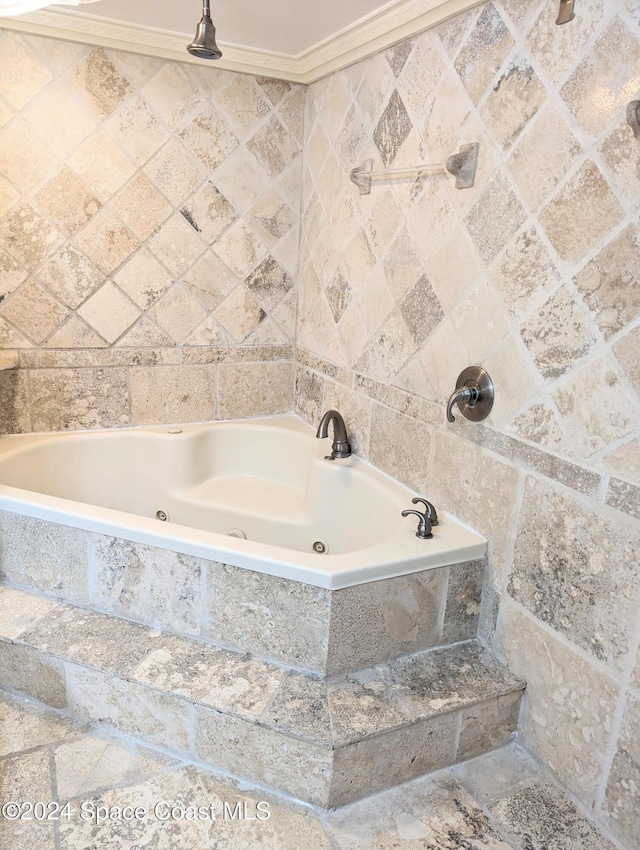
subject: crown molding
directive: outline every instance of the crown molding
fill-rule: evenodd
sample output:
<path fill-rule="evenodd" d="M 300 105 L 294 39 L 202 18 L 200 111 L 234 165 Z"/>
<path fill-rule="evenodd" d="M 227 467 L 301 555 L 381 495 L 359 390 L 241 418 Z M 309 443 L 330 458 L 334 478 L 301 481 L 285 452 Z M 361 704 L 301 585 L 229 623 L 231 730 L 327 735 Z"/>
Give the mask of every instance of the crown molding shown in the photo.
<path fill-rule="evenodd" d="M 93 15 L 79 14 L 71 11 L 46 9 L 13 18 L 0 17 L 0 28 L 14 30 L 76 42 L 149 55 L 166 59 L 244 73 L 275 77 L 293 82 L 308 84 L 432 27 L 481 3 L 485 0 L 399 0 L 394 4 L 368 16 L 299 54 L 291 55 L 259 50 L 218 41 L 224 56 L 214 64 L 191 56 L 185 48 L 192 36 L 149 27 L 143 27 Z"/>

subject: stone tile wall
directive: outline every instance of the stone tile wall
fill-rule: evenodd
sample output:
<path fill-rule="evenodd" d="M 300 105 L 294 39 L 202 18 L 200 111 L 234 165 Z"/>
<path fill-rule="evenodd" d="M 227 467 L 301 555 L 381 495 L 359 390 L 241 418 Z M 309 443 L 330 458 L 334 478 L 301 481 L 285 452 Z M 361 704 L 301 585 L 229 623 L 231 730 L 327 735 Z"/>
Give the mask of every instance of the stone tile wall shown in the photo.
<path fill-rule="evenodd" d="M 7 432 L 93 428 L 178 421 L 195 421 L 291 411 L 292 397 L 304 88 L 280 81 L 220 71 L 0 30 L 0 347 L 18 352 L 18 368 L 0 373 L 0 431 Z"/>
<path fill-rule="evenodd" d="M 296 411 L 313 423 L 325 408 L 337 406 L 347 419 L 358 453 L 483 532 L 490 540 L 490 575 L 482 614 L 484 635 L 528 684 L 521 738 L 631 848 L 640 833 L 640 762 L 637 745 L 640 618 L 640 381 L 637 351 L 640 338 L 640 145 L 625 122 L 626 103 L 640 95 L 640 10 L 636 0 L 580 1 L 573 23 L 556 27 L 557 3 L 550 0 L 496 0 L 312 85 L 307 92 L 297 342 Z M 480 142 L 478 178 L 474 189 L 458 191 L 444 178 L 382 182 L 362 197 L 348 179 L 349 171 L 371 157 L 377 170 L 444 161 L 461 143 Z M 483 364 L 494 380 L 498 392 L 492 415 L 481 424 L 445 422 L 445 404 L 462 367 Z"/>

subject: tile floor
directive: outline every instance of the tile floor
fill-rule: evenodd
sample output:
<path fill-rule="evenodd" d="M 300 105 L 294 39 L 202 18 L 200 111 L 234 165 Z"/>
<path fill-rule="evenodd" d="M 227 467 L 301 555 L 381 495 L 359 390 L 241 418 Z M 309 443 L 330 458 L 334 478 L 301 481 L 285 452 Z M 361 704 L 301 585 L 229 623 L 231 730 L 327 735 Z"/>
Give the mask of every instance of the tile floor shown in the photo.
<path fill-rule="evenodd" d="M 412 850 L 613 850 L 618 846 L 607 839 L 515 743 L 454 768 L 447 769 L 332 812 L 319 811 L 248 784 L 178 760 L 167 754 L 21 699 L 0 694 L 0 803 L 4 804 L 0 821 L 1 850 L 178 850 L 300 850 L 352 850 L 405 848 Z M 60 804 L 28 809 L 28 803 L 56 803 Z"/>

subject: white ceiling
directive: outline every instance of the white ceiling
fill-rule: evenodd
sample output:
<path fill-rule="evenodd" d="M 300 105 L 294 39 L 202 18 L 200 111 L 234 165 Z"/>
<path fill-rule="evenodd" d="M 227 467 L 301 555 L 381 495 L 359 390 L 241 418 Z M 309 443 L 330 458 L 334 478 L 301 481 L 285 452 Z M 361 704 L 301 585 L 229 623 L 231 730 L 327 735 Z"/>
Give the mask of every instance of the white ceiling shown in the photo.
<path fill-rule="evenodd" d="M 386 7 L 398 6 L 400 0 L 305 0 L 211 0 L 211 15 L 217 31 L 217 39 L 222 43 L 239 45 L 257 50 L 296 56 L 366 17 Z M 201 0 L 100 0 L 94 3 L 78 7 L 77 12 L 86 16 L 103 18 L 193 36 L 197 24 L 201 17 L 203 5 Z"/>
<path fill-rule="evenodd" d="M 99 0 L 79 7 L 51 5 L 39 11 L 16 17 L 0 17 L 0 27 L 198 64 L 205 63 L 212 67 L 276 77 L 302 83 L 309 83 L 420 32 L 484 1 L 482 0 L 212 0 L 212 15 L 223 57 L 214 63 L 191 57 L 186 48 L 202 15 L 202 0 Z"/>

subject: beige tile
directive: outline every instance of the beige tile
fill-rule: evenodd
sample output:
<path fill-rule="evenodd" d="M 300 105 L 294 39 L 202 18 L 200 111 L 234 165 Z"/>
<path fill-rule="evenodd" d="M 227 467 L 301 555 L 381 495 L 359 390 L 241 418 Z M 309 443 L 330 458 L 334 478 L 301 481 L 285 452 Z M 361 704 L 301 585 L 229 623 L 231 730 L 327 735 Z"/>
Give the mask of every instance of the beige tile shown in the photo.
<path fill-rule="evenodd" d="M 38 277 L 50 290 L 57 297 L 70 307 L 76 308 L 93 292 L 99 287 L 104 280 L 104 275 L 89 259 L 71 244 L 67 244 L 57 253 L 52 256 L 38 271 Z"/>
<path fill-rule="evenodd" d="M 199 559 L 96 534 L 92 544 L 93 600 L 102 609 L 114 614 L 156 625 L 162 625 L 165 629 L 192 634 L 200 633 L 200 577 L 204 562 Z M 140 369 L 134 371 L 134 380 L 147 370 Z M 184 376 L 186 366 L 179 370 Z M 123 572 L 122 563 L 128 564 Z M 168 372 L 177 367 L 167 367 Z M 190 367 L 194 370 L 202 367 Z M 159 368 L 155 371 L 166 371 Z"/>
<path fill-rule="evenodd" d="M 145 310 L 160 298 L 172 284 L 172 279 L 166 271 L 146 249 L 142 249 L 133 255 L 130 260 L 121 267 L 114 276 L 114 281 L 135 303 L 140 309 Z"/>
<path fill-rule="evenodd" d="M 96 129 L 96 121 L 78 98 L 66 87 L 58 82 L 50 86 L 28 105 L 23 114 L 26 120 L 35 131 L 37 131 L 58 156 L 66 157 Z M 63 115 L 65 120 L 60 120 Z"/>
<path fill-rule="evenodd" d="M 86 45 L 33 35 L 23 34 L 22 38 L 37 54 L 42 61 L 56 74 L 62 73 L 66 69 L 83 54 L 87 53 L 89 49 Z"/>
<path fill-rule="evenodd" d="M 233 76 L 228 86 L 221 90 L 216 96 L 216 105 L 225 112 L 231 126 L 239 138 L 245 139 L 253 134 L 270 110 L 269 102 L 264 98 L 261 90 L 251 76 L 240 74 Z"/>
<path fill-rule="evenodd" d="M 613 451 L 605 455 L 603 459 L 605 466 L 608 470 L 629 480 L 636 482 L 640 482 L 640 439 L 636 438 L 624 443 Z"/>
<path fill-rule="evenodd" d="M 221 158 L 218 164 L 225 161 L 216 174 L 216 186 L 235 208 L 238 213 L 245 213 L 250 206 L 254 204 L 270 185 L 271 181 L 252 156 L 243 149 L 234 152 L 230 151 Z M 204 149 L 209 150 L 205 143 Z"/>
<path fill-rule="evenodd" d="M 56 607 L 58 603 L 54 601 L 13 588 L 2 585 L 0 589 L 0 633 L 2 637 L 12 639 L 16 638 Z"/>
<path fill-rule="evenodd" d="M 64 667 L 59 660 L 50 658 L 33 648 L 3 641 L 0 644 L 0 658 L 3 674 L 3 688 L 18 692 L 37 701 L 59 709 L 67 709 L 67 699 L 65 673 Z"/>
<path fill-rule="evenodd" d="M 290 412 L 293 407 L 293 363 L 270 363 L 242 364 L 221 364 L 219 368 L 218 409 L 218 416 L 223 419 L 259 416 Z"/>
<path fill-rule="evenodd" d="M 635 205 L 640 189 L 640 164 L 634 159 L 633 155 L 637 142 L 626 120 L 626 114 L 614 129 L 605 139 L 599 149 L 612 180 L 618 191 Z"/>
<path fill-rule="evenodd" d="M 115 110 L 132 92 L 131 86 L 126 78 L 122 75 L 102 48 L 94 48 L 87 57 L 74 66 L 67 77 L 69 85 L 84 101 L 96 117 L 103 120 L 110 116 Z"/>
<path fill-rule="evenodd" d="M 507 161 L 507 166 L 529 206 L 534 212 L 552 192 L 582 152 L 582 148 L 565 119 L 552 103 L 547 103 L 513 149 Z"/>
<path fill-rule="evenodd" d="M 572 176 L 569 180 L 541 212 L 539 220 L 552 245 L 562 259 L 572 263 L 577 263 L 602 240 L 613 227 L 620 222 L 624 214 L 620 204 L 600 171 L 593 161 L 587 160 Z"/>
<path fill-rule="evenodd" d="M 70 718 L 48 710 L 24 699 L 3 695 L 0 702 L 2 709 L 0 716 L 1 737 L 0 754 L 4 756 L 39 747 L 71 737 L 84 730 L 83 725 Z"/>
<path fill-rule="evenodd" d="M 197 193 L 182 206 L 181 213 L 198 232 L 202 234 L 207 243 L 211 244 L 230 226 L 236 221 L 237 216 L 233 207 L 211 181 L 207 181 Z"/>
<path fill-rule="evenodd" d="M 60 799 L 65 800 L 81 796 L 86 798 L 99 789 L 130 782 L 138 775 L 136 760 L 128 746 L 98 735 L 88 735 L 76 741 L 62 744 L 56 748 L 54 755 L 55 772 L 57 789 Z"/>
<path fill-rule="evenodd" d="M 139 173 L 134 177 L 116 197 L 111 200 L 110 206 L 113 211 L 135 236 L 142 240 L 148 239 L 162 223 L 169 217 L 173 210 L 171 206 L 160 192 L 143 174 Z"/>
<path fill-rule="evenodd" d="M 526 218 L 526 213 L 503 173 L 499 171 L 485 187 L 478 199 L 465 217 L 464 222 L 471 237 L 482 259 L 487 263 L 494 259 L 499 252 L 509 243 Z"/>
<path fill-rule="evenodd" d="M 468 291 L 467 297 L 451 312 L 451 317 L 458 333 L 464 341 L 465 347 L 471 361 L 476 362 L 482 362 L 491 349 L 508 333 L 509 325 L 501 306 L 490 285 L 487 281 L 482 281 Z M 477 320 L 479 316 L 483 317 L 482 323 Z"/>
<path fill-rule="evenodd" d="M 207 611 L 205 619 L 205 637 L 215 642 L 222 642 L 234 648 L 278 661 L 295 667 L 321 673 L 325 672 L 328 640 L 330 609 L 330 592 L 320 588 L 230 566 L 217 564 L 209 566 L 207 577 Z"/>
<path fill-rule="evenodd" d="M 68 668 L 68 684 L 70 703 L 75 714 L 88 720 L 97 721 L 144 740 L 152 744 L 186 750 L 190 749 L 190 705 L 184 700 L 99 671 L 70 664 Z"/>
<path fill-rule="evenodd" d="M 45 349 L 71 349 L 104 348 L 109 344 L 74 313 L 42 344 Z"/>
<path fill-rule="evenodd" d="M 0 239 L 3 245 L 24 268 L 31 271 L 59 248 L 63 240 L 62 235 L 51 225 L 29 204 L 20 204 L 0 224 Z"/>
<path fill-rule="evenodd" d="M 3 217 L 20 198 L 20 194 L 5 178 L 0 175 L 0 218 Z"/>
<path fill-rule="evenodd" d="M 80 316 L 109 343 L 114 343 L 136 320 L 140 314 L 139 309 L 112 282 L 108 281 L 77 310 Z"/>
<path fill-rule="evenodd" d="M 606 758 L 610 731 L 619 691 L 614 681 L 557 640 L 533 619 L 517 611 L 511 603 L 502 603 L 496 639 L 499 651 L 503 652 L 512 671 L 526 678 L 527 688 L 520 723 L 522 743 L 551 768 L 558 778 L 589 806 L 594 796 Z"/>
<path fill-rule="evenodd" d="M 38 398 L 38 406 L 33 411 L 33 430 L 73 430 L 112 427 L 130 424 L 127 379 L 127 371 L 121 368 L 72 369 L 33 370 L 30 377 L 33 396 Z"/>
<path fill-rule="evenodd" d="M 37 57 L 22 35 L 16 32 L 2 31 L 0 43 L 0 92 L 15 109 L 20 110 L 25 106 L 54 78 L 47 68 Z"/>
<path fill-rule="evenodd" d="M 520 513 L 509 592 L 538 618 L 612 668 L 624 669 L 628 666 L 640 594 L 635 586 L 636 578 L 633 565 L 640 550 L 640 539 L 622 523 L 610 517 L 600 517 L 594 510 L 569 497 L 560 490 L 529 478 L 526 482 L 523 504 Z"/>
<path fill-rule="evenodd" d="M 97 213 L 101 206 L 100 202 L 89 190 L 77 174 L 64 165 L 39 191 L 35 197 L 35 201 L 41 212 L 51 219 L 62 232 L 73 235 L 80 229 Z"/>
<path fill-rule="evenodd" d="M 210 646 L 174 637 L 162 640 L 162 645 L 146 657 L 131 674 L 134 680 L 176 694 L 182 695 L 197 703 L 209 706 L 217 710 L 247 718 L 258 718 L 272 701 L 284 674 L 283 669 L 249 657 Z"/>
<path fill-rule="evenodd" d="M 372 410 L 369 458 L 372 463 L 416 491 L 422 491 L 426 477 L 431 435 L 429 427 L 420 422 L 380 405 L 374 404 Z M 421 447 L 419 454 L 414 450 L 417 445 Z M 401 433 L 402 439 L 396 439 Z"/>
<path fill-rule="evenodd" d="M 76 245 L 87 257 L 107 275 L 113 273 L 139 246 L 139 240 L 131 234 L 118 218 L 107 208 L 103 208 L 75 238 Z"/>
<path fill-rule="evenodd" d="M 527 316 L 543 294 L 554 289 L 561 277 L 538 232 L 533 226 L 518 234 L 491 266 L 491 279 L 499 291 L 503 301 L 510 314 L 517 316 Z"/>
<path fill-rule="evenodd" d="M 216 374 L 214 366 L 185 364 L 180 366 L 154 367 L 146 368 L 141 367 L 133 369 L 131 374 L 132 416 L 135 424 L 169 424 L 175 422 L 196 422 L 213 420 L 215 416 L 216 394 Z M 196 626 L 191 622 L 190 631 Z M 179 610 L 174 616 L 179 617 Z"/>
<path fill-rule="evenodd" d="M 596 0 L 582 0 L 580 26 L 565 25 L 558 27 L 555 23 L 558 11 L 554 4 L 546 4 L 539 8 L 539 13 L 526 38 L 526 47 L 553 83 L 558 84 L 574 68 L 577 56 L 581 54 L 589 41 L 600 28 L 605 14 L 605 8 Z"/>
<path fill-rule="evenodd" d="M 54 799 L 49 764 L 49 755 L 46 750 L 40 749 L 32 753 L 24 754 L 3 761 L 3 769 L 0 778 L 0 794 L 9 801 L 27 802 L 31 800 L 32 795 L 37 795 L 38 800 L 47 801 Z M 39 821 L 33 819 L 12 821 L 3 819 L 0 823 L 0 839 L 4 845 L 15 850 L 27 850 L 35 846 L 44 850 L 54 850 L 56 843 L 54 831 L 54 823 L 50 821 Z"/>
<path fill-rule="evenodd" d="M 523 54 L 509 60 L 502 70 L 499 78 L 491 90 L 480 112 L 482 118 L 493 139 L 499 143 L 504 149 L 508 149 L 514 142 L 543 104 L 547 96 L 546 90 L 527 58 Z"/>
<path fill-rule="evenodd" d="M 0 155 L 3 164 L 2 173 L 20 192 L 24 193 L 31 189 L 56 168 L 57 160 L 50 150 L 39 138 L 28 124 L 21 118 L 16 118 L 0 131 Z"/>
<path fill-rule="evenodd" d="M 299 145 L 295 139 L 274 115 L 267 123 L 263 125 L 247 144 L 247 150 L 252 153 L 269 176 L 273 178 L 282 173 L 285 168 L 299 155 L 300 151 Z"/>
<path fill-rule="evenodd" d="M 457 56 L 454 65 L 473 102 L 477 104 L 512 47 L 513 39 L 492 2 L 483 10 Z"/>
<path fill-rule="evenodd" d="M 640 339 L 640 330 L 634 328 L 619 340 L 613 347 L 613 351 L 633 389 L 638 396 L 640 396 L 640 366 L 637 356 L 637 349 Z"/>
<path fill-rule="evenodd" d="M 25 370 L 7 370 L 0 373 L 0 409 L 2 413 L 0 420 L 0 426 L 5 433 L 23 433 L 31 430 L 30 400 L 27 374 Z M 3 343 L 7 341 L 7 337 L 0 324 L 0 337 Z M 27 346 L 28 342 L 24 340 L 22 344 Z M 13 339 L 13 343 L 22 341 Z M 10 342 L 12 335 L 8 335 Z"/>
<path fill-rule="evenodd" d="M 489 422 L 497 426 L 509 419 L 521 409 L 541 385 L 541 381 L 531 364 L 521 340 L 514 334 L 510 334 L 485 360 L 483 365 L 490 375 L 496 387 L 501 388 L 496 392 Z"/>
<path fill-rule="evenodd" d="M 635 319 L 640 313 L 640 296 L 636 291 L 635 282 L 640 274 L 640 238 L 635 228 L 630 226 L 616 238 L 607 244 L 600 253 L 577 274 L 575 283 L 606 339 L 610 338 Z"/>
<path fill-rule="evenodd" d="M 202 304 L 208 310 L 215 310 L 239 281 L 235 276 L 213 251 L 208 250 L 189 271 L 184 274 L 182 280 L 183 284 Z"/>
<path fill-rule="evenodd" d="M 496 749 L 511 741 L 517 730 L 521 701 L 521 692 L 503 696 L 464 710 L 462 714 L 460 734 L 456 756 L 457 760 L 473 758 Z"/>
<path fill-rule="evenodd" d="M 603 357 L 584 366 L 572 375 L 561 385 L 552 394 L 571 440 L 585 458 L 632 432 L 636 427 L 631 398 L 617 377 L 610 363 Z"/>
<path fill-rule="evenodd" d="M 521 327 L 521 334 L 524 341 L 532 355 L 541 374 L 547 378 L 556 378 L 571 370 L 578 361 L 583 358 L 595 347 L 597 340 L 595 332 L 587 313 L 568 287 L 564 285 L 552 295 L 545 304 L 535 311 Z"/>
<path fill-rule="evenodd" d="M 222 303 L 215 313 L 215 318 L 231 335 L 237 343 L 243 342 L 258 326 L 266 317 L 266 313 L 244 286 L 238 286 Z"/>
<path fill-rule="evenodd" d="M 40 343 L 60 324 L 64 321 L 68 314 L 67 309 L 53 298 L 42 286 L 31 279 L 23 284 L 3 306 L 2 311 L 3 316 L 14 324 L 28 337 L 36 343 Z"/>
<path fill-rule="evenodd" d="M 141 93 L 151 107 L 168 125 L 172 130 L 176 130 L 185 123 L 187 117 L 199 104 L 203 103 L 205 96 L 201 89 L 193 84 L 187 75 L 185 70 L 179 63 L 166 62 L 142 89 Z"/>
<path fill-rule="evenodd" d="M 84 181 L 88 187 L 102 203 L 107 201 L 118 191 L 122 188 L 135 172 L 135 167 L 115 143 L 105 133 L 100 133 L 91 137 L 77 152 L 69 161 L 70 166 Z"/>
<path fill-rule="evenodd" d="M 208 105 L 201 109 L 198 113 L 180 132 L 180 138 L 184 144 L 197 158 L 208 172 L 215 170 L 228 159 L 238 145 L 238 141 L 236 137 L 229 129 L 219 114 Z"/>
<path fill-rule="evenodd" d="M 0 247 L 0 273 L 2 281 L 0 284 L 0 294 L 5 298 L 18 288 L 23 281 L 27 278 L 28 272 L 14 258 Z"/>
<path fill-rule="evenodd" d="M 181 214 L 176 213 L 156 231 L 148 241 L 147 246 L 152 253 L 168 270 L 173 276 L 178 276 L 186 272 L 205 251 L 205 244 L 194 229 Z"/>
<path fill-rule="evenodd" d="M 561 90 L 560 94 L 582 128 L 594 136 L 605 130 L 615 116 L 625 108 L 627 103 L 636 96 L 640 83 L 640 44 L 636 33 L 632 33 L 620 19 L 615 18 L 594 44 L 585 58 L 573 72 Z M 599 92 L 596 100 L 593 96 L 594 91 Z"/>
<path fill-rule="evenodd" d="M 182 143 L 178 138 L 173 137 L 151 158 L 144 168 L 144 172 L 150 180 L 171 202 L 175 206 L 180 205 L 202 183 L 206 176 L 206 171 L 200 162 Z"/>
<path fill-rule="evenodd" d="M 176 285 L 165 294 L 163 294 L 150 311 L 149 315 L 168 336 L 177 344 L 183 342 L 188 335 L 206 319 L 207 313 L 197 299 L 193 297 L 187 289 L 180 285 Z"/>
<path fill-rule="evenodd" d="M 141 95 L 120 108 L 105 125 L 105 130 L 113 138 L 114 142 L 127 153 L 140 168 L 153 156 L 169 137 L 169 131 L 153 112 L 146 101 Z"/>

